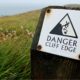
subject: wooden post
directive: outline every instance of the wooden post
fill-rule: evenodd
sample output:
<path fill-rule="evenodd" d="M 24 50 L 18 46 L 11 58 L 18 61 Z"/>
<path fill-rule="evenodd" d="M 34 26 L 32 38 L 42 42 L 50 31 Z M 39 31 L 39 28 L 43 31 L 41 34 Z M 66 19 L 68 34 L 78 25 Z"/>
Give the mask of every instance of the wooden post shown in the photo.
<path fill-rule="evenodd" d="M 41 14 L 39 22 L 37 28 L 34 39 L 33 40 L 31 51 L 31 69 L 32 73 L 31 71 L 32 75 L 31 73 L 32 77 L 31 76 L 32 80 L 80 80 L 80 61 L 78 60 L 68 58 L 59 56 L 58 55 L 50 54 L 49 53 L 40 51 L 40 49 L 43 47 L 40 45 L 37 46 L 39 39 L 41 31 L 44 18 L 45 12 L 47 8 L 43 9 Z M 62 8 L 67 9 L 69 8 L 62 7 L 58 7 L 56 8 Z M 73 8 L 72 8 L 73 10 L 75 9 Z M 50 12 L 49 10 L 48 12 Z M 80 56 L 79 57 L 80 59 Z"/>

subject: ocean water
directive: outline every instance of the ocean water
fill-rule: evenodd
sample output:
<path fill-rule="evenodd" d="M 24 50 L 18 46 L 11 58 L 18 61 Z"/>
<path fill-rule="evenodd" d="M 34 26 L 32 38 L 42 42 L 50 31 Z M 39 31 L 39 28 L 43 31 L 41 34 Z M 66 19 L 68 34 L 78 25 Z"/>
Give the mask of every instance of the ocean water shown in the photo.
<path fill-rule="evenodd" d="M 18 14 L 31 11 L 34 10 L 42 9 L 44 7 L 42 6 L 37 6 L 39 7 L 33 6 L 7 6 L 5 7 L 0 7 L 0 16 L 9 16 Z"/>

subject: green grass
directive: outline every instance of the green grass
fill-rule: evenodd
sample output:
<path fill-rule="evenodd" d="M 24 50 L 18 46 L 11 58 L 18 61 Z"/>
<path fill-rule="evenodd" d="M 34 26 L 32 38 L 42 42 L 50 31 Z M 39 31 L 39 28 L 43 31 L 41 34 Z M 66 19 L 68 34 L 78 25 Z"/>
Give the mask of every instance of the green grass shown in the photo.
<path fill-rule="evenodd" d="M 40 12 L 38 11 L 33 11 L 35 12 L 31 12 L 18 15 L 14 16 L 7 17 L 9 16 L 4 17 L 0 17 L 0 80 L 29 80 L 31 76 L 30 73 L 31 75 L 30 56 L 30 50 L 32 39 L 32 35 L 34 32 L 39 18 Z M 17 32 L 14 35 L 13 31 Z"/>

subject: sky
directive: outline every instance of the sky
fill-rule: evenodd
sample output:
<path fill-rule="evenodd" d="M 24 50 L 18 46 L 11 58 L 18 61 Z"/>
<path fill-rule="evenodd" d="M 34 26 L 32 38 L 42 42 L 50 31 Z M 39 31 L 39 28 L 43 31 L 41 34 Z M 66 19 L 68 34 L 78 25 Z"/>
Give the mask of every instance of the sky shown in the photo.
<path fill-rule="evenodd" d="M 22 4 L 52 4 L 54 5 L 59 4 L 57 5 L 69 4 L 74 3 L 72 4 L 76 3 L 80 3 L 80 0 L 0 0 L 0 5 L 7 4 L 5 5 L 10 4 L 10 5 L 13 4 L 19 4 L 17 5 Z"/>
<path fill-rule="evenodd" d="M 80 0 L 0 0 L 0 15 L 6 15 L 10 14 L 8 15 L 12 14 L 16 13 L 15 14 L 28 11 L 31 10 L 42 9 L 44 7 L 51 5 L 59 5 L 63 6 L 61 5 L 72 4 L 80 4 Z"/>

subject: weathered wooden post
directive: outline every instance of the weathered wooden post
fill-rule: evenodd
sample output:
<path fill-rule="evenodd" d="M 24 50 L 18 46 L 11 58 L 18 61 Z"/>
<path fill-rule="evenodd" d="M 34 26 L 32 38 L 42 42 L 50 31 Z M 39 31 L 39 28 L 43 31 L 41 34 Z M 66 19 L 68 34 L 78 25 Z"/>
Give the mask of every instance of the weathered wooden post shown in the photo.
<path fill-rule="evenodd" d="M 55 80 L 74 80 L 72 79 L 80 80 L 80 10 L 75 8 L 69 8 L 57 6 L 50 6 L 52 7 L 48 7 L 44 9 L 43 8 L 40 18 L 39 23 L 37 27 L 34 39 L 32 44 L 31 53 L 31 57 L 32 75 L 32 80 Z"/>

